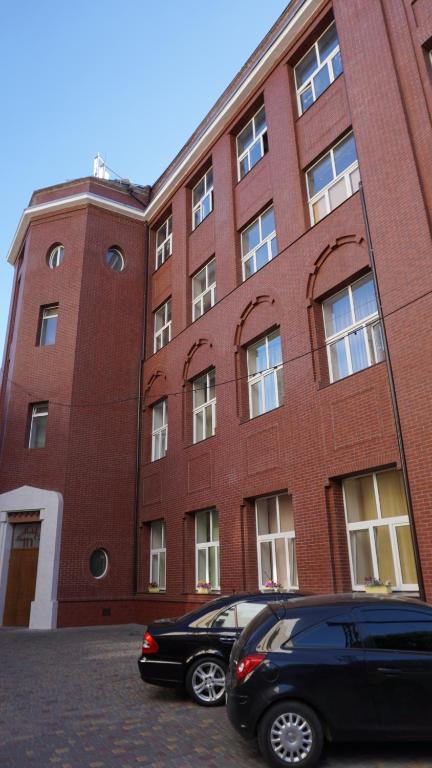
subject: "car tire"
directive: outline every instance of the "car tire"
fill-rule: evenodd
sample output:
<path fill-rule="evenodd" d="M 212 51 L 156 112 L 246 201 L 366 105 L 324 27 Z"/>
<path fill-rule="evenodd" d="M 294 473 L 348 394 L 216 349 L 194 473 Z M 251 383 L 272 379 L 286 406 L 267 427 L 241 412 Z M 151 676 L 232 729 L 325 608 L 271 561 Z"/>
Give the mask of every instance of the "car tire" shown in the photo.
<path fill-rule="evenodd" d="M 320 720 L 312 709 L 303 703 L 292 700 L 287 700 L 278 703 L 273 706 L 265 713 L 258 726 L 258 742 L 261 753 L 269 764 L 278 768 L 294 765 L 300 768 L 309 768 L 315 765 L 321 754 L 323 746 L 323 730 Z"/>
<path fill-rule="evenodd" d="M 223 660 L 216 657 L 207 656 L 199 659 L 192 663 L 188 670 L 186 677 L 186 688 L 189 695 L 193 701 L 200 705 L 209 707 L 221 705 L 225 702 L 225 681 L 227 669 L 227 665 Z"/>

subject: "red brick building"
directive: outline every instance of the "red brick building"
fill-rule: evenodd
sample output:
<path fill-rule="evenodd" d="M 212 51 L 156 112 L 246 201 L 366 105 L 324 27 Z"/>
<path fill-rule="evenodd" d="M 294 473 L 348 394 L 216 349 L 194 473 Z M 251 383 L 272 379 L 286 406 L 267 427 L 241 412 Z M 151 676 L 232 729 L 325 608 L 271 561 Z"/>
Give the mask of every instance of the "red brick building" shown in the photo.
<path fill-rule="evenodd" d="M 255 589 L 272 580 L 290 588 L 323 592 L 362 590 L 368 576 L 390 581 L 394 590 L 432 596 L 430 478 L 432 473 L 431 234 L 432 188 L 432 14 L 428 0 L 335 0 L 293 0 L 177 157 L 151 188 L 92 178 L 77 180 L 36 192 L 23 215 L 9 254 L 15 277 L 0 396 L 0 614 L 4 623 L 47 626 L 139 620 L 182 612 L 199 600 L 197 582 L 209 582 L 213 592 Z M 156 582 L 159 593 L 149 593 L 149 582 Z"/>

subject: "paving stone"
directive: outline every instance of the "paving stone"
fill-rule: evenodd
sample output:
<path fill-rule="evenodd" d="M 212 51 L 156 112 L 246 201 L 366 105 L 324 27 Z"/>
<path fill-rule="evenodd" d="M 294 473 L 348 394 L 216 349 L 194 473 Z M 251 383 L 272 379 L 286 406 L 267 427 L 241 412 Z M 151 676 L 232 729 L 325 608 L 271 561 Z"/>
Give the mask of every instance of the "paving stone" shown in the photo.
<path fill-rule="evenodd" d="M 137 662 L 142 636 L 142 627 L 135 625 L 114 627 L 61 629 L 50 632 L 1 628 L 0 636 L 0 767 L 6 768 L 138 768 L 265 768 L 254 742 L 244 742 L 229 726 L 224 707 L 208 710 L 196 706 L 180 691 L 143 685 L 139 677 Z M 354 745 L 328 746 L 320 768 L 432 768 L 432 744 Z"/>

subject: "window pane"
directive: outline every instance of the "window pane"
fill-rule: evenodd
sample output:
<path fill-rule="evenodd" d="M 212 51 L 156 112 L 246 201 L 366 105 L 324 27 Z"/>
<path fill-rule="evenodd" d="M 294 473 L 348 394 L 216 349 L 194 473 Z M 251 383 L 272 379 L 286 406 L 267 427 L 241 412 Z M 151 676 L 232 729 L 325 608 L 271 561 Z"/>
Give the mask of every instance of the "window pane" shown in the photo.
<path fill-rule="evenodd" d="M 161 330 L 161 329 L 165 323 L 165 315 L 164 308 L 159 309 L 155 314 L 155 328 L 156 332 Z"/>
<path fill-rule="evenodd" d="M 265 603 L 259 603 L 245 602 L 237 605 L 237 622 L 239 627 L 243 628 L 265 607 Z"/>
<path fill-rule="evenodd" d="M 158 559 L 158 555 L 153 553 L 152 557 L 151 574 L 151 581 L 156 583 L 159 584 Z"/>
<path fill-rule="evenodd" d="M 278 533 L 277 510 L 277 502 L 276 497 L 268 497 L 264 500 L 266 504 L 268 519 L 268 524 L 269 534 Z"/>
<path fill-rule="evenodd" d="M 209 579 L 212 586 L 214 588 L 218 586 L 218 565 L 217 560 L 218 548 L 213 546 L 209 548 Z"/>
<path fill-rule="evenodd" d="M 377 306 L 373 281 L 372 277 L 368 275 L 368 277 L 356 283 L 352 286 L 352 293 L 355 315 L 355 319 L 358 321 L 377 312 Z"/>
<path fill-rule="evenodd" d="M 265 370 L 267 367 L 267 363 L 266 346 L 265 341 L 252 346 L 248 350 L 248 372 L 250 376 L 261 371 Z"/>
<path fill-rule="evenodd" d="M 247 253 L 256 247 L 260 243 L 259 226 L 258 221 L 256 221 L 242 233 L 242 248 L 243 254 Z"/>
<path fill-rule="evenodd" d="M 252 410 L 251 417 L 253 417 L 262 414 L 264 411 L 263 388 L 263 381 L 259 381 L 251 385 L 251 406 Z"/>
<path fill-rule="evenodd" d="M 290 570 L 291 586 L 298 586 L 297 562 L 296 561 L 295 539 L 291 537 L 288 541 L 288 546 L 289 560 Z"/>
<path fill-rule="evenodd" d="M 345 341 L 342 339 L 330 345 L 330 354 L 331 366 L 333 381 L 337 381 L 349 375 L 348 363 L 347 359 Z"/>
<path fill-rule="evenodd" d="M 194 299 L 206 290 L 206 271 L 204 267 L 192 280 L 193 292 L 193 297 Z"/>
<path fill-rule="evenodd" d="M 323 196 L 314 203 L 312 207 L 313 211 L 313 217 L 314 223 L 316 223 L 326 216 L 329 212 L 326 198 L 327 197 Z"/>
<path fill-rule="evenodd" d="M 314 100 L 313 96 L 312 87 L 310 86 L 302 92 L 300 96 L 301 108 L 303 114 L 312 104 Z"/>
<path fill-rule="evenodd" d="M 282 358 L 281 341 L 279 333 L 268 337 L 269 367 L 273 367 L 282 363 Z"/>
<path fill-rule="evenodd" d="M 154 549 L 162 548 L 163 544 L 163 521 L 157 521 L 151 524 L 151 548 Z"/>
<path fill-rule="evenodd" d="M 212 200 L 211 193 L 210 193 L 203 199 L 202 204 L 202 218 L 204 218 L 211 212 L 212 208 Z"/>
<path fill-rule="evenodd" d="M 355 168 L 350 174 L 350 179 L 352 191 L 352 193 L 354 193 L 358 190 L 359 186 L 360 178 L 360 173 L 358 168 Z"/>
<path fill-rule="evenodd" d="M 272 206 L 271 208 L 264 213 L 261 217 L 262 237 L 264 239 L 270 235 L 275 229 L 275 225 L 274 210 Z"/>
<path fill-rule="evenodd" d="M 196 516 L 197 543 L 205 543 L 210 541 L 210 514 L 208 510 L 197 512 Z"/>
<path fill-rule="evenodd" d="M 345 623 L 338 617 L 334 621 L 324 622 L 297 634 L 289 640 L 288 647 L 301 648 L 326 648 L 343 649 L 358 646 L 359 642 L 355 625 L 350 617 L 346 617 Z"/>
<path fill-rule="evenodd" d="M 273 579 L 272 556 L 272 548 L 270 542 L 260 542 L 261 568 L 261 583 L 265 585 L 265 582 Z"/>
<path fill-rule="evenodd" d="M 341 73 L 342 73 L 343 69 L 340 50 L 338 51 L 332 60 L 333 75 L 335 80 Z"/>
<path fill-rule="evenodd" d="M 165 346 L 170 340 L 170 329 L 171 328 L 167 327 L 163 330 L 162 335 L 162 346 Z"/>
<path fill-rule="evenodd" d="M 330 155 L 329 152 L 325 157 L 314 166 L 308 173 L 309 196 L 312 197 L 318 192 L 330 183 L 333 179 L 333 173 Z"/>
<path fill-rule="evenodd" d="M 283 368 L 279 368 L 276 372 L 277 387 L 278 397 L 278 402 L 280 406 L 283 402 L 284 391 L 283 388 Z"/>
<path fill-rule="evenodd" d="M 348 291 L 347 290 L 324 302 L 324 317 L 326 338 L 342 331 L 353 323 L 352 314 Z"/>
<path fill-rule="evenodd" d="M 334 158 L 336 171 L 337 175 L 341 173 L 357 159 L 356 148 L 353 133 L 350 133 L 334 150 Z"/>
<path fill-rule="evenodd" d="M 390 517 L 408 515 L 402 473 L 401 471 L 391 471 L 380 473 L 376 475 L 381 509 L 381 513 L 382 517 L 386 518 Z"/>
<path fill-rule="evenodd" d="M 219 541 L 219 519 L 217 510 L 211 510 L 212 524 L 212 541 L 216 542 Z"/>
<path fill-rule="evenodd" d="M 315 91 L 315 98 L 318 98 L 329 85 L 330 81 L 328 66 L 327 63 L 315 76 L 313 79 Z"/>
<path fill-rule="evenodd" d="M 278 254 L 278 250 L 277 239 L 276 237 L 273 237 L 270 242 L 271 242 L 271 253 L 273 258 Z"/>
<path fill-rule="evenodd" d="M 213 369 L 209 372 L 208 377 L 208 388 L 209 386 L 208 397 L 210 399 L 214 399 L 216 395 L 215 388 L 215 369 Z"/>
<path fill-rule="evenodd" d="M 329 192 L 330 206 L 331 210 L 337 207 L 347 199 L 347 190 L 346 181 L 344 177 L 330 187 Z"/>
<path fill-rule="evenodd" d="M 359 522 L 369 520 L 377 519 L 377 514 L 373 482 L 373 475 L 352 478 L 345 480 L 343 484 L 345 493 L 345 499 L 347 511 L 347 519 L 349 523 Z"/>
<path fill-rule="evenodd" d="M 256 252 L 256 270 L 260 269 L 268 263 L 269 259 L 269 253 L 268 244 L 266 243 L 259 247 Z"/>
<path fill-rule="evenodd" d="M 337 35 L 336 26 L 334 22 L 329 28 L 322 36 L 318 42 L 319 53 L 321 61 L 325 59 L 338 44 L 338 39 Z"/>
<path fill-rule="evenodd" d="M 204 415 L 203 411 L 199 411 L 199 412 L 195 414 L 195 440 L 196 442 L 200 441 L 204 439 Z"/>
<path fill-rule="evenodd" d="M 250 149 L 250 164 L 252 168 L 261 158 L 263 154 L 262 147 L 261 139 L 259 138 Z"/>
<path fill-rule="evenodd" d="M 206 174 L 206 189 L 209 190 L 212 188 L 213 184 L 213 170 L 211 167 L 208 172 Z"/>
<path fill-rule="evenodd" d="M 159 556 L 159 587 L 163 589 L 165 589 L 165 552 L 161 552 Z"/>
<path fill-rule="evenodd" d="M 258 535 L 262 535 L 278 533 L 277 514 L 276 497 L 267 497 L 256 500 Z"/>
<path fill-rule="evenodd" d="M 160 441 L 161 433 L 156 433 L 153 437 L 153 454 L 154 460 L 161 458 L 160 449 Z"/>
<path fill-rule="evenodd" d="M 250 169 L 249 164 L 249 158 L 247 154 L 241 161 L 240 164 L 240 177 L 242 178 L 248 173 Z"/>
<path fill-rule="evenodd" d="M 52 309 L 44 312 L 41 331 L 41 345 L 51 345 L 55 343 L 57 323 L 57 314 L 54 314 Z"/>
<path fill-rule="evenodd" d="M 293 510 L 292 497 L 287 494 L 282 494 L 278 496 L 279 504 L 280 526 L 281 533 L 282 532 L 294 531 L 294 521 Z"/>
<path fill-rule="evenodd" d="M 246 148 L 252 143 L 253 139 L 253 131 L 252 120 L 247 125 L 241 132 L 238 136 L 237 140 L 238 146 L 238 154 L 241 155 Z"/>
<path fill-rule="evenodd" d="M 194 407 L 197 408 L 201 406 L 206 402 L 207 398 L 207 388 L 206 390 L 207 379 L 205 375 L 196 379 L 193 384 L 194 396 Z"/>
<path fill-rule="evenodd" d="M 30 448 L 41 448 L 45 446 L 46 439 L 47 415 L 42 416 L 34 417 L 32 420 L 31 431 Z"/>
<path fill-rule="evenodd" d="M 283 585 L 284 587 L 288 587 L 288 574 L 286 556 L 285 543 L 285 539 L 281 537 L 276 539 L 275 543 L 276 557 L 276 561 L 277 579 L 278 583 Z"/>
<path fill-rule="evenodd" d="M 153 430 L 159 429 L 163 426 L 164 422 L 164 403 L 162 402 L 153 407 Z"/>
<path fill-rule="evenodd" d="M 231 628 L 236 626 L 235 606 L 231 606 L 220 613 L 219 614 L 211 625 L 213 629 L 216 628 Z"/>
<path fill-rule="evenodd" d="M 206 550 L 201 548 L 198 552 L 198 570 L 197 581 L 207 581 L 206 564 Z"/>
<path fill-rule="evenodd" d="M 211 405 L 206 407 L 205 412 L 205 433 L 206 437 L 209 437 L 213 435 L 213 409 Z"/>
<path fill-rule="evenodd" d="M 313 47 L 296 67 L 295 72 L 297 87 L 298 88 L 308 79 L 317 67 L 317 61 L 315 47 Z"/>
<path fill-rule="evenodd" d="M 348 338 L 349 342 L 352 366 L 352 371 L 356 372 L 369 366 L 367 355 L 366 346 L 366 340 L 365 329 L 363 328 L 349 334 Z"/>
<path fill-rule="evenodd" d="M 207 266 L 207 285 L 210 286 L 215 282 L 216 278 L 216 268 L 215 259 L 213 259 Z"/>
<path fill-rule="evenodd" d="M 278 407 L 277 395 L 276 386 L 276 378 L 273 372 L 264 377 L 265 395 L 265 410 L 268 411 Z"/>
<path fill-rule="evenodd" d="M 417 584 L 417 577 L 411 532 L 409 525 L 396 527 L 396 532 L 402 578 L 402 584 Z"/>
<path fill-rule="evenodd" d="M 254 118 L 255 126 L 255 132 L 257 136 L 266 126 L 266 121 L 265 110 L 264 105 L 257 113 Z"/>
<path fill-rule="evenodd" d="M 197 185 L 194 189 L 193 192 L 193 205 L 196 205 L 201 199 L 204 196 L 205 192 L 205 184 L 204 177 Z"/>
<path fill-rule="evenodd" d="M 373 341 L 372 345 L 373 351 L 373 357 L 376 363 L 380 362 L 385 359 L 384 343 L 383 338 L 381 324 L 377 323 L 370 328 L 369 326 L 368 330 L 371 336 Z"/>
<path fill-rule="evenodd" d="M 360 625 L 365 638 L 363 643 L 369 648 L 414 652 L 432 652 L 432 622 L 430 618 L 430 614 L 412 610 L 389 610 L 372 610 L 364 611 L 365 622 Z"/>
<path fill-rule="evenodd" d="M 394 586 L 396 582 L 394 568 L 394 564 L 390 538 L 389 528 L 386 526 L 377 526 L 374 531 L 378 565 L 378 572 L 379 578 L 383 581 L 390 581 L 393 586 Z"/>
<path fill-rule="evenodd" d="M 362 530 L 358 531 L 352 531 L 350 535 L 354 584 L 359 585 L 363 585 L 366 578 L 373 577 L 372 555 L 371 555 L 369 534 L 368 530 Z"/>

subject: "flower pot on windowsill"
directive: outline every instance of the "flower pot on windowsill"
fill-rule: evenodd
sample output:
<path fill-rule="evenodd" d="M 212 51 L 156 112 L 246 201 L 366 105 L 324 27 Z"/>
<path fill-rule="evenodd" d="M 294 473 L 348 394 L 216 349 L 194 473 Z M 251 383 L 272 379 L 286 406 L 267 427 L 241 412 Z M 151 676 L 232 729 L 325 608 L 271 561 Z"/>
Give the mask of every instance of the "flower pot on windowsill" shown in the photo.
<path fill-rule="evenodd" d="M 209 594 L 210 592 L 210 588 L 198 587 L 196 589 L 197 594 Z"/>
<path fill-rule="evenodd" d="M 372 584 L 370 585 L 365 585 L 365 592 L 371 594 L 388 594 L 392 593 L 392 586 L 387 584 L 374 585 Z"/>
<path fill-rule="evenodd" d="M 148 588 L 148 592 L 151 593 L 159 593 L 160 589 L 159 590 L 159 586 L 153 586 L 149 585 Z"/>

